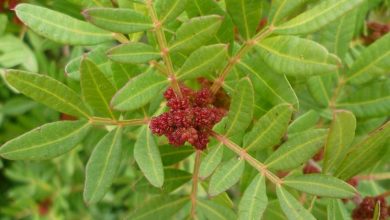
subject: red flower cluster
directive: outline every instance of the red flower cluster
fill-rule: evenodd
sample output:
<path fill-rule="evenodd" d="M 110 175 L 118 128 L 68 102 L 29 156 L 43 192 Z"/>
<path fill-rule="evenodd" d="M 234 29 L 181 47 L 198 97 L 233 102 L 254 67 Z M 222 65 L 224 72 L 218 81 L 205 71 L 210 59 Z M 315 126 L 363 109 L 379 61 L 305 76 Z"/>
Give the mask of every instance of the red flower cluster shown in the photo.
<path fill-rule="evenodd" d="M 352 217 L 355 220 L 365 220 L 372 219 L 374 214 L 375 207 L 378 202 L 380 203 L 380 220 L 386 220 L 389 215 L 388 211 L 388 207 L 387 207 L 385 198 L 383 196 L 379 196 L 377 197 L 365 197 L 358 207 L 357 207 L 353 210 Z"/>
<path fill-rule="evenodd" d="M 168 138 L 170 144 L 177 146 L 183 145 L 186 141 L 193 145 L 197 149 L 204 150 L 208 143 L 210 133 L 214 125 L 220 121 L 224 117 L 226 110 L 222 108 L 218 108 L 213 105 L 214 100 L 214 96 L 208 88 L 204 88 L 198 91 L 194 91 L 188 87 L 182 86 L 180 87 L 183 97 L 181 98 L 176 95 L 172 88 L 168 88 L 164 95 L 164 96 L 167 101 L 167 105 L 170 109 L 169 111 L 164 113 L 157 117 L 152 118 L 150 125 L 150 128 L 154 134 L 161 136 L 164 135 Z"/>

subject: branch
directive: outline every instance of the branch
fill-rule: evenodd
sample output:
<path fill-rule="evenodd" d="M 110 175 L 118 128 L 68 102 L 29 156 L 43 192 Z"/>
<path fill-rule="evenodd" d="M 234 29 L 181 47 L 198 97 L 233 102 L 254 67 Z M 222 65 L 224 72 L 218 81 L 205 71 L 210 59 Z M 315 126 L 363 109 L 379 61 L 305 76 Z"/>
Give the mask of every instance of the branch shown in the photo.
<path fill-rule="evenodd" d="M 272 182 L 277 185 L 281 185 L 283 181 L 278 177 L 270 171 L 267 169 L 266 165 L 262 163 L 255 158 L 248 154 L 245 149 L 242 148 L 224 136 L 214 132 L 212 132 L 212 136 L 216 138 L 216 139 L 227 147 L 238 155 L 243 159 L 247 161 L 250 165 L 256 169 L 265 176 Z"/>
<path fill-rule="evenodd" d="M 219 76 L 214 82 L 211 88 L 212 93 L 216 95 L 217 92 L 222 86 L 227 76 L 233 68 L 235 64 L 239 62 L 242 57 L 249 52 L 256 43 L 263 39 L 271 34 L 273 30 L 273 26 L 269 26 L 269 27 L 258 33 L 254 38 L 247 41 L 245 43 L 240 49 L 237 53 L 237 54 L 232 57 L 219 75 Z"/>
<path fill-rule="evenodd" d="M 191 219 L 195 219 L 196 213 L 196 208 L 197 194 L 198 182 L 199 170 L 201 161 L 201 157 L 202 151 L 200 150 L 196 150 L 195 160 L 193 176 L 192 177 L 193 181 L 191 195 L 190 194 L 191 202 L 191 216 L 190 214 Z"/>
<path fill-rule="evenodd" d="M 169 54 L 169 50 L 163 28 L 162 27 L 162 22 L 158 20 L 158 18 L 155 10 L 153 6 L 153 0 L 147 0 L 146 3 L 147 8 L 150 16 L 154 25 L 155 34 L 157 39 L 158 44 L 161 51 L 161 54 L 164 62 L 167 68 L 169 81 L 170 79 L 171 86 L 175 92 L 179 97 L 182 97 L 180 87 L 176 78 L 173 66 L 172 61 Z"/>

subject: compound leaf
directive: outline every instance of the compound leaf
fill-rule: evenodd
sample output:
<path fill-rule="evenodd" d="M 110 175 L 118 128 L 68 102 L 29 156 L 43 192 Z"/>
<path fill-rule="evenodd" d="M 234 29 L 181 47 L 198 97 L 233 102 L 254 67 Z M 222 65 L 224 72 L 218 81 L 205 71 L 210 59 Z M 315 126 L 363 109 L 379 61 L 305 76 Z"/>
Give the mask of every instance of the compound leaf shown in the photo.
<path fill-rule="evenodd" d="M 257 175 L 252 181 L 245 191 L 239 204 L 238 211 L 239 219 L 261 219 L 262 216 L 267 206 L 268 200 L 266 192 L 265 176 L 261 175 Z"/>
<path fill-rule="evenodd" d="M 163 23 L 167 23 L 175 19 L 184 11 L 187 1 L 188 0 L 155 0 L 154 5 L 155 9 L 160 22 Z"/>
<path fill-rule="evenodd" d="M 218 220 L 233 220 L 237 219 L 236 215 L 232 210 L 213 201 L 200 199 L 202 200 L 197 200 L 199 212 L 205 216 L 209 219 Z"/>
<path fill-rule="evenodd" d="M 281 207 L 284 213 L 288 218 L 290 220 L 315 220 L 316 218 L 308 211 L 303 207 L 301 203 L 294 198 L 291 194 L 282 187 L 279 184 L 276 188 L 277 197 L 279 201 Z"/>
<path fill-rule="evenodd" d="M 112 60 L 121 63 L 136 63 L 134 64 L 142 63 L 140 64 L 145 63 L 151 60 L 160 58 L 161 54 L 157 51 L 151 46 L 143 43 L 135 42 L 130 42 L 132 43 L 122 44 L 111 49 L 107 52 L 107 56 Z"/>

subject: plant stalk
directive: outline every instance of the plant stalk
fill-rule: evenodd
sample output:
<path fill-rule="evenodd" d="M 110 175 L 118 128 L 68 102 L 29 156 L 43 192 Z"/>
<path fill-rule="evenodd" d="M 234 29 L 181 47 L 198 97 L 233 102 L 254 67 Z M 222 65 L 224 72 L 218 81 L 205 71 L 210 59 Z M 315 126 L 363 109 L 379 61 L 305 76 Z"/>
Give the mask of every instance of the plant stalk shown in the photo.
<path fill-rule="evenodd" d="M 195 219 L 196 213 L 197 192 L 198 187 L 199 171 L 201 161 L 201 157 L 202 151 L 200 150 L 196 150 L 195 159 L 194 169 L 192 179 L 192 189 L 190 197 L 191 199 L 191 213 L 190 215 L 191 219 Z"/>

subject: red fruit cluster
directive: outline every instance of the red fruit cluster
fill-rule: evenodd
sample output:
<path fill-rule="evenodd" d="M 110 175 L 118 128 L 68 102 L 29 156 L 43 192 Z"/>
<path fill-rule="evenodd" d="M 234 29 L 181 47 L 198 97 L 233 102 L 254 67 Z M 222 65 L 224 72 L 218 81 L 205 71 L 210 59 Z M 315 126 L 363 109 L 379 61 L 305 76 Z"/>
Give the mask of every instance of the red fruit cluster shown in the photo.
<path fill-rule="evenodd" d="M 317 167 L 309 163 L 307 163 L 303 169 L 303 173 L 306 174 L 321 173 L 321 170 Z"/>
<path fill-rule="evenodd" d="M 367 45 L 374 43 L 377 40 L 388 33 L 390 30 L 390 24 L 383 24 L 376 22 L 371 22 L 367 23 L 367 25 L 368 28 L 370 33 L 368 36 L 364 37 L 364 40 Z"/>
<path fill-rule="evenodd" d="M 176 146 L 180 146 L 187 142 L 194 146 L 197 149 L 204 150 L 208 143 L 210 133 L 214 125 L 220 121 L 224 117 L 226 110 L 222 108 L 218 108 L 213 105 L 214 100 L 214 96 L 208 88 L 204 88 L 198 91 L 195 91 L 185 86 L 181 86 L 181 92 L 183 97 L 178 97 L 175 93 L 172 88 L 168 88 L 164 94 L 164 96 L 167 101 L 167 105 L 170 109 L 169 111 L 164 113 L 157 117 L 152 118 L 150 125 L 150 128 L 154 134 L 161 136 L 164 135 L 168 138 L 170 144 Z"/>
<path fill-rule="evenodd" d="M 385 198 L 383 196 L 380 196 L 376 197 L 365 197 L 358 207 L 356 207 L 353 211 L 352 216 L 353 220 L 365 220 L 372 219 L 374 215 L 374 213 L 375 207 L 378 202 L 380 203 L 380 215 L 379 219 L 382 220 L 386 220 L 389 216 L 388 209 Z"/>

